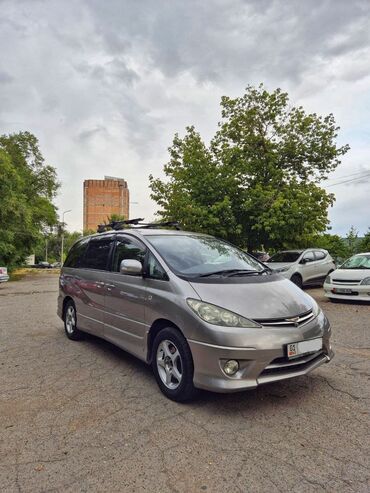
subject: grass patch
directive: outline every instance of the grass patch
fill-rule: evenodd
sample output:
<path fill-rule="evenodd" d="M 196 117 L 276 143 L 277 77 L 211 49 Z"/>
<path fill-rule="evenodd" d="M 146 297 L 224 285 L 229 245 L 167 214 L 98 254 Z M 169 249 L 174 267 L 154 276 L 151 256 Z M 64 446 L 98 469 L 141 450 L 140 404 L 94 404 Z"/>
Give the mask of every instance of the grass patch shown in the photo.
<path fill-rule="evenodd" d="M 37 275 L 35 276 L 42 274 L 53 275 L 57 275 L 60 273 L 60 269 L 56 268 L 50 269 L 39 269 L 35 268 L 21 267 L 23 268 L 18 268 L 9 273 L 10 278 L 9 281 L 18 281 L 29 275 Z"/>

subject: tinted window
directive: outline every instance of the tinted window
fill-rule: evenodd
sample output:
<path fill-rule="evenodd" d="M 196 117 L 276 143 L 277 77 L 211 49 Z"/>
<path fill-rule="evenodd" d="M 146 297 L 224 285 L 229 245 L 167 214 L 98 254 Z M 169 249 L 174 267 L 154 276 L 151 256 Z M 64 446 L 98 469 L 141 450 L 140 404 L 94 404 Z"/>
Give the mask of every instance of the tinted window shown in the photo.
<path fill-rule="evenodd" d="M 72 246 L 64 263 L 64 267 L 77 268 L 82 267 L 82 260 L 86 251 L 89 242 L 89 238 L 86 238 L 79 241 Z"/>
<path fill-rule="evenodd" d="M 316 260 L 321 260 L 325 258 L 326 256 L 326 254 L 324 252 L 320 251 L 315 251 L 315 254 Z"/>
<path fill-rule="evenodd" d="M 143 244 L 141 244 L 137 239 L 122 236 L 118 236 L 117 239 L 113 262 L 113 271 L 119 272 L 121 261 L 127 259 L 131 259 L 140 261 L 143 266 L 144 262 L 146 250 Z"/>
<path fill-rule="evenodd" d="M 148 256 L 147 275 L 147 277 L 154 279 L 161 280 L 168 280 L 168 277 L 166 273 L 162 267 L 152 253 L 150 252 Z"/>
<path fill-rule="evenodd" d="M 83 267 L 91 269 L 102 270 L 107 270 L 107 267 L 111 246 L 113 243 L 113 237 L 103 238 L 91 239 L 87 250 L 83 264 Z"/>
<path fill-rule="evenodd" d="M 305 252 L 303 256 L 304 259 L 309 262 L 314 261 L 315 259 L 314 253 L 311 251 L 307 252 Z"/>

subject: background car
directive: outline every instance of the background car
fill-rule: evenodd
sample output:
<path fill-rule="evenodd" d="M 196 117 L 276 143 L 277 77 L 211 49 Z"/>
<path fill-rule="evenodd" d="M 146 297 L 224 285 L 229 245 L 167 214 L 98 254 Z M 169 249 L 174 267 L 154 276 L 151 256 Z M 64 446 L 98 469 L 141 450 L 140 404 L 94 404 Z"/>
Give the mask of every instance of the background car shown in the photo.
<path fill-rule="evenodd" d="M 262 262 L 266 262 L 268 261 L 270 257 L 268 253 L 267 252 L 256 251 L 251 253 L 251 255 L 255 257 L 258 260 Z"/>
<path fill-rule="evenodd" d="M 0 283 L 5 282 L 7 282 L 9 280 L 9 276 L 7 272 L 7 268 L 5 267 L 0 267 Z"/>
<path fill-rule="evenodd" d="M 47 269 L 52 268 L 52 264 L 51 264 L 48 262 L 42 261 L 34 265 L 35 268 L 43 269 Z"/>
<path fill-rule="evenodd" d="M 326 250 L 317 248 L 308 248 L 310 249 L 280 251 L 273 255 L 267 262 L 269 267 L 275 271 L 280 273 L 300 287 L 307 285 L 322 285 L 327 275 L 335 270 L 336 266 L 332 258 Z"/>
<path fill-rule="evenodd" d="M 325 295 L 331 301 L 349 300 L 356 301 L 366 301 L 370 302 L 370 252 L 366 253 L 361 253 L 353 256 L 347 260 L 337 269 L 326 277 L 324 285 Z"/>

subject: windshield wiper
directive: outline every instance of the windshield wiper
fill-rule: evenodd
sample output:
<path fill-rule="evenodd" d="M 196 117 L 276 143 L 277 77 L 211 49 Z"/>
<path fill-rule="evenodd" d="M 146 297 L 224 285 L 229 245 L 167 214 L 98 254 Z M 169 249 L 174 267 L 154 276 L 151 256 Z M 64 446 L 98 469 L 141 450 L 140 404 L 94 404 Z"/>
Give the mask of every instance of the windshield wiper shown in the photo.
<path fill-rule="evenodd" d="M 250 270 L 245 270 L 241 269 L 243 270 L 238 270 L 234 272 L 233 272 L 226 277 L 229 277 L 243 275 L 257 275 L 262 271 Z"/>
<path fill-rule="evenodd" d="M 226 275 L 235 273 L 240 271 L 240 269 L 223 269 L 225 270 L 221 270 L 203 274 L 200 274 L 199 277 L 206 277 L 216 275 Z"/>

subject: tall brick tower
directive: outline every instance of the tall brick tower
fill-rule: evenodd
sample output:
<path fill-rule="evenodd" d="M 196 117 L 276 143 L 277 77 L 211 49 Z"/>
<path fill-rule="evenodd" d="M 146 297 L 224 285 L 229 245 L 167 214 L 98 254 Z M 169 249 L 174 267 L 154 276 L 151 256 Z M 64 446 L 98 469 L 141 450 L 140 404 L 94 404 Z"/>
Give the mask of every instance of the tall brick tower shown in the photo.
<path fill-rule="evenodd" d="M 84 180 L 84 187 L 83 226 L 84 230 L 96 230 L 97 225 L 107 221 L 108 216 L 115 214 L 123 215 L 127 220 L 129 217 L 129 191 L 126 180 L 120 178 L 105 176 L 103 180 Z"/>

